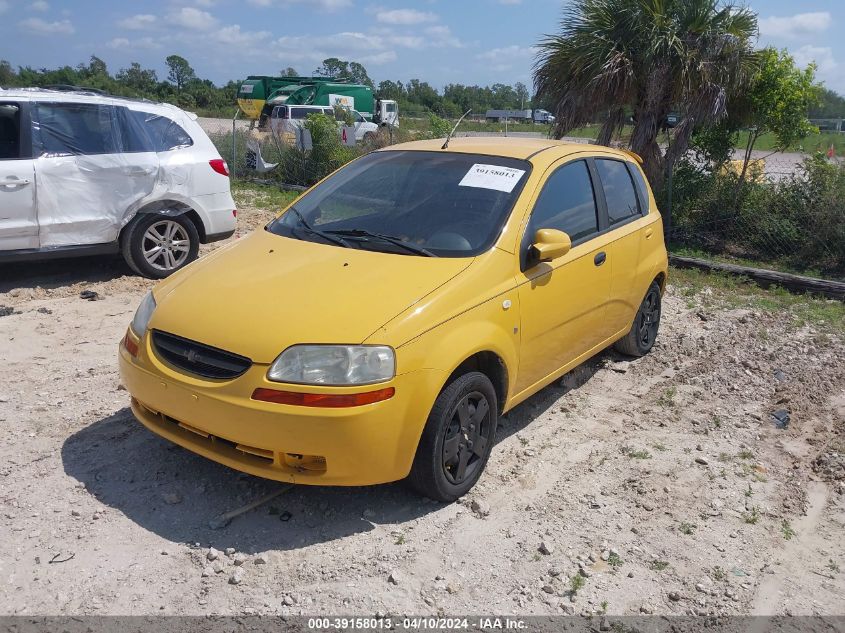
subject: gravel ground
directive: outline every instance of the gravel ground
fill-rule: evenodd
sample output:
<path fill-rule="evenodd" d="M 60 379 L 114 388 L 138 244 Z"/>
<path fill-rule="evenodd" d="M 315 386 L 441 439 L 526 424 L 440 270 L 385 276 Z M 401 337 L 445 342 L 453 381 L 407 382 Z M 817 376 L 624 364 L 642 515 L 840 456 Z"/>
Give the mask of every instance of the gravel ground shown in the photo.
<path fill-rule="evenodd" d="M 800 325 L 781 311 L 724 299 L 707 286 L 669 285 L 659 342 L 650 356 L 632 362 L 605 352 L 510 412 L 503 420 L 486 474 L 468 497 L 448 506 L 421 499 L 397 484 L 368 488 L 338 489 L 285 486 L 234 472 L 159 439 L 134 421 L 116 367 L 117 345 L 149 281 L 132 276 L 118 259 L 100 258 L 4 266 L 0 295 L 0 482 L 0 613 L 5 614 L 461 614 L 468 613 L 843 614 L 845 590 L 845 358 L 842 332 L 825 325 Z M 254 206 L 257 197 L 239 193 L 241 232 L 264 224 L 271 214 Z M 209 525 L 218 515 L 275 493 L 275 497 L 218 530 Z M 781 429 L 771 413 L 788 411 L 789 423 Z M 100 301 L 81 300 L 83 290 L 98 292 Z"/>

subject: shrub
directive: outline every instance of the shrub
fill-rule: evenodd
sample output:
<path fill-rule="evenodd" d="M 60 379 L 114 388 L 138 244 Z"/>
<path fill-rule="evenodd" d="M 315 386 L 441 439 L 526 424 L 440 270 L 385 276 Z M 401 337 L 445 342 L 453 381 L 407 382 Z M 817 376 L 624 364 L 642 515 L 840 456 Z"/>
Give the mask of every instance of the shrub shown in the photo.
<path fill-rule="evenodd" d="M 780 180 L 772 182 L 762 178 L 751 178 L 744 184 L 742 196 L 737 199 L 737 174 L 731 169 L 708 170 L 699 162 L 687 160 L 681 162 L 675 172 L 673 187 L 673 242 L 715 253 L 721 253 L 762 262 L 778 264 L 796 270 L 814 269 L 837 275 L 845 272 L 845 167 L 828 162 L 821 154 L 806 159 L 796 172 Z"/>

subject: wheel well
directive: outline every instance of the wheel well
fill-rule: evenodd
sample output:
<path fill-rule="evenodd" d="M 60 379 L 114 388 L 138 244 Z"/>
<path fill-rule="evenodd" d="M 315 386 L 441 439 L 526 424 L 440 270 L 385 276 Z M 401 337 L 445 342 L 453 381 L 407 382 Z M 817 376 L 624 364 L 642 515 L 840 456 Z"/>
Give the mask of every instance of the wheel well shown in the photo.
<path fill-rule="evenodd" d="M 661 295 L 663 294 L 665 290 L 666 278 L 666 274 L 662 272 L 657 275 L 657 277 L 653 281 L 659 284 Z"/>
<path fill-rule="evenodd" d="M 138 216 L 147 213 L 156 213 L 165 215 L 169 212 L 178 215 L 184 215 L 190 220 L 197 230 L 201 243 L 206 243 L 206 235 L 205 228 L 197 212 L 186 204 L 177 201 L 169 200 L 162 200 L 148 204 L 137 211 L 135 216 L 121 230 L 119 240 L 122 241 L 127 229 Z"/>
<path fill-rule="evenodd" d="M 493 352 L 486 351 L 477 353 L 463 361 L 452 373 L 447 381 L 447 385 L 460 376 L 472 371 L 478 371 L 484 374 L 491 380 L 497 395 L 499 414 L 502 413 L 507 395 L 508 378 L 506 366 L 500 357 Z"/>

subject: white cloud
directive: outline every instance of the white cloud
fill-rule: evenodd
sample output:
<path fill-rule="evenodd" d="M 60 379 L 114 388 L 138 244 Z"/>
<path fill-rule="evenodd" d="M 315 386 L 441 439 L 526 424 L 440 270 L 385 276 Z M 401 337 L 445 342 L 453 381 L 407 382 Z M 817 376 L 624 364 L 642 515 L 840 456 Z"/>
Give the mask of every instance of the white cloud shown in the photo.
<path fill-rule="evenodd" d="M 805 45 L 792 52 L 794 59 L 799 66 L 805 67 L 814 62 L 817 66 L 819 74 L 826 74 L 836 69 L 838 65 L 833 55 L 832 47 L 819 47 L 811 45 Z"/>
<path fill-rule="evenodd" d="M 285 36 L 272 42 L 266 49 L 272 50 L 281 62 L 288 65 L 299 63 L 318 63 L 329 57 L 339 57 L 345 59 L 352 59 L 366 65 L 378 65 L 397 60 L 397 54 L 392 47 L 396 44 L 391 38 L 378 34 L 370 34 L 359 32 L 343 32 L 334 34 L 321 36 Z"/>
<path fill-rule="evenodd" d="M 36 11 L 42 12 L 46 12 L 49 8 L 49 4 L 44 0 L 36 0 L 30 4 L 30 9 Z"/>
<path fill-rule="evenodd" d="M 537 50 L 533 47 L 526 47 L 515 45 L 505 47 L 492 49 L 479 54 L 475 57 L 478 59 L 492 61 L 502 61 L 510 59 L 519 59 L 529 57 L 534 55 Z"/>
<path fill-rule="evenodd" d="M 157 50 L 162 48 L 162 45 L 151 37 L 144 37 L 133 40 L 127 38 L 119 37 L 113 39 L 106 43 L 106 47 L 117 50 Z"/>
<path fill-rule="evenodd" d="M 760 31 L 763 36 L 793 39 L 803 36 L 820 33 L 828 29 L 832 21 L 832 15 L 828 12 L 813 12 L 797 14 L 791 16 L 779 17 L 775 16 L 762 19 L 759 22 Z"/>
<path fill-rule="evenodd" d="M 145 30 L 153 28 L 159 20 L 155 15 L 147 14 L 138 14 L 121 20 L 116 24 L 121 28 L 131 30 Z"/>
<path fill-rule="evenodd" d="M 533 47 L 527 47 L 515 45 L 505 47 L 495 48 L 476 55 L 476 59 L 483 61 L 488 69 L 499 72 L 511 70 L 516 66 L 524 66 L 527 60 L 533 57 L 536 53 L 537 49 Z"/>
<path fill-rule="evenodd" d="M 506 5 L 518 5 L 522 3 L 522 0 L 498 0 L 499 4 Z"/>
<path fill-rule="evenodd" d="M 272 35 L 267 31 L 254 32 L 242 31 L 240 25 L 232 25 L 218 30 L 214 35 L 215 39 L 224 44 L 237 45 L 242 45 L 261 41 L 266 39 Z"/>
<path fill-rule="evenodd" d="M 322 10 L 331 12 L 352 6 L 352 0 L 247 0 L 248 4 L 259 7 L 284 6 L 289 6 L 295 4 L 307 4 L 310 6 L 315 6 Z"/>
<path fill-rule="evenodd" d="M 458 38 L 453 35 L 449 27 L 444 25 L 436 25 L 425 28 L 424 32 L 428 39 L 427 44 L 436 47 L 444 47 L 461 48 L 465 46 Z"/>
<path fill-rule="evenodd" d="M 210 30 L 217 26 L 218 20 L 208 12 L 197 9 L 193 7 L 184 7 L 179 10 L 170 13 L 168 17 L 169 21 L 174 25 L 183 27 L 191 30 L 204 31 Z"/>
<path fill-rule="evenodd" d="M 20 27 L 32 33 L 39 34 L 73 34 L 75 29 L 70 21 L 66 20 L 48 22 L 40 18 L 30 18 L 17 23 Z"/>
<path fill-rule="evenodd" d="M 434 22 L 438 19 L 436 15 L 432 13 L 419 11 L 414 9 L 399 9 L 389 10 L 377 9 L 375 13 L 377 21 L 385 24 L 398 25 L 414 25 L 429 22 Z"/>

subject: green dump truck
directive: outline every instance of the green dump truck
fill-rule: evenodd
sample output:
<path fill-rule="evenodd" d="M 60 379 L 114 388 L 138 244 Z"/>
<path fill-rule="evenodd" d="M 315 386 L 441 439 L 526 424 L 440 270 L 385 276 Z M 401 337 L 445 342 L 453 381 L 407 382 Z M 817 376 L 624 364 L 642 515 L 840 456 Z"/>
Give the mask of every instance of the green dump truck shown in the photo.
<path fill-rule="evenodd" d="M 356 110 L 366 119 L 384 125 L 398 127 L 398 106 L 396 101 L 375 99 L 372 90 L 369 86 L 349 83 L 334 78 L 320 77 L 283 77 L 249 76 L 240 86 L 237 96 L 239 106 L 248 119 L 261 121 L 271 113 L 274 106 L 281 105 L 298 105 L 333 106 L 340 105 L 351 110 Z"/>

